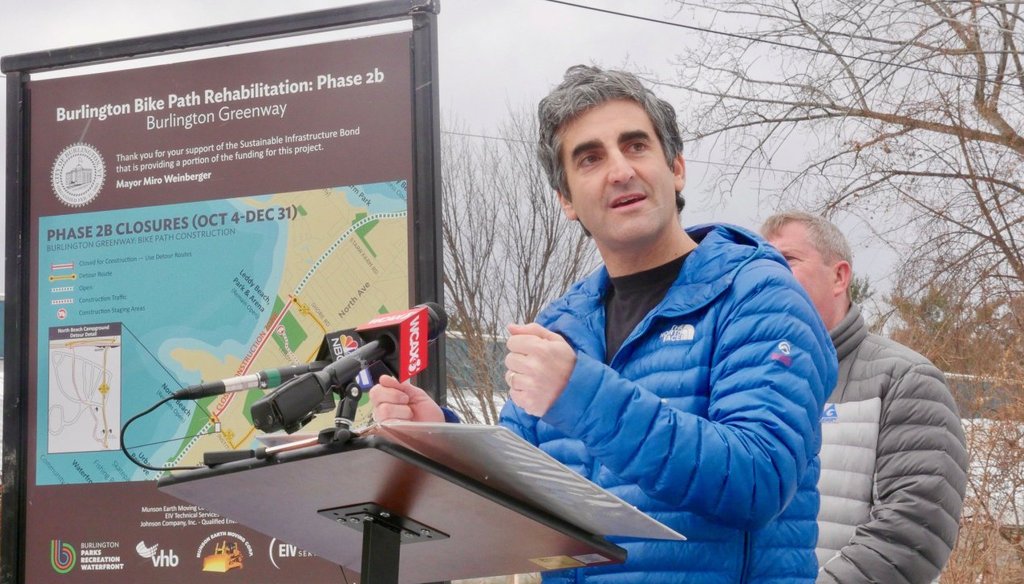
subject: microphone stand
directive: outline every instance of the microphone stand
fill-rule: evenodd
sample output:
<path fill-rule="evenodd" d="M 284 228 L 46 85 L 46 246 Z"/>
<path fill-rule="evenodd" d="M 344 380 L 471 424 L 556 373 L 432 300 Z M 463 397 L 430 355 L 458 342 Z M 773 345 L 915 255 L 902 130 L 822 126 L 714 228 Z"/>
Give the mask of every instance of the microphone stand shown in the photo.
<path fill-rule="evenodd" d="M 354 421 L 362 391 L 354 381 L 350 381 L 344 390 L 335 389 L 332 391 L 340 396 L 336 409 L 334 421 L 334 427 L 322 429 L 315 440 L 304 440 L 291 444 L 269 448 L 263 447 L 255 449 L 206 452 L 203 456 L 203 464 L 208 467 L 212 467 L 229 462 L 251 458 L 262 459 L 281 451 L 314 444 L 342 446 L 350 442 L 357 434 L 351 430 Z M 324 398 L 329 398 L 331 391 Z"/>
<path fill-rule="evenodd" d="M 318 433 L 318 444 L 324 444 L 345 445 L 356 435 L 351 429 L 361 395 L 361 388 L 354 382 L 350 382 L 343 391 L 338 392 L 340 398 L 336 410 L 333 428 L 325 428 Z"/>
<path fill-rule="evenodd" d="M 370 502 L 317 511 L 320 515 L 341 523 L 362 533 L 362 564 L 364 581 L 391 584 L 397 584 L 400 553 L 400 546 L 404 543 L 437 539 L 448 539 L 448 535 L 374 503 Z M 237 460 L 269 458 L 280 452 L 314 445 L 345 446 L 359 435 L 352 430 L 362 391 L 354 380 L 350 380 L 343 389 L 335 384 L 324 398 L 329 398 L 332 392 L 339 395 L 333 426 L 320 431 L 317 436 L 287 444 L 253 450 L 204 453 L 204 463 L 209 467 Z"/>

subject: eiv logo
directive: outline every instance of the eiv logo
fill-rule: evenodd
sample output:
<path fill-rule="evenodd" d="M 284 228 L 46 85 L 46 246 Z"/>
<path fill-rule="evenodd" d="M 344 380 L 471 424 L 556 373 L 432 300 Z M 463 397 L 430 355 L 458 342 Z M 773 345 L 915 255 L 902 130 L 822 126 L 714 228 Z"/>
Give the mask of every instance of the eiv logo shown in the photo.
<path fill-rule="evenodd" d="M 661 340 L 666 343 L 671 342 L 678 342 L 693 341 L 695 334 L 695 329 L 693 325 L 687 324 L 685 325 L 674 325 L 669 330 L 665 331 L 661 334 Z"/>
<path fill-rule="evenodd" d="M 162 568 L 173 567 L 177 567 L 179 563 L 179 558 L 173 550 L 159 550 L 159 544 L 147 547 L 144 541 L 139 541 L 136 547 L 136 551 L 139 556 L 151 560 L 154 567 Z"/>
<path fill-rule="evenodd" d="M 282 569 L 282 563 L 286 568 L 293 567 L 295 562 L 308 559 L 315 558 L 313 554 L 299 548 L 297 546 L 280 541 L 275 538 L 271 540 L 269 550 L 269 558 L 273 566 L 277 569 Z"/>

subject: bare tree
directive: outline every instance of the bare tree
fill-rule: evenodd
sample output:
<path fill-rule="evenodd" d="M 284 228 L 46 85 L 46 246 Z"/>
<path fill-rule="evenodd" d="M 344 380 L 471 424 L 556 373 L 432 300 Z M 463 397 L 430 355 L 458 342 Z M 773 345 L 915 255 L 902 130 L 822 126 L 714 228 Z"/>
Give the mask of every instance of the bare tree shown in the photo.
<path fill-rule="evenodd" d="M 794 150 L 809 152 L 794 177 L 779 188 L 778 206 L 798 206 L 827 214 L 850 213 L 862 218 L 916 270 L 913 293 L 925 291 L 932 283 L 957 279 L 972 282 L 971 298 L 1012 297 L 1024 294 L 1024 75 L 1021 0 L 763 0 L 754 2 L 677 0 L 680 12 L 729 31 L 729 35 L 707 33 L 678 59 L 678 79 L 664 82 L 689 92 L 692 100 L 681 109 L 687 116 L 684 126 L 698 145 L 729 153 L 736 167 L 723 173 L 721 185 L 729 192 L 744 172 L 767 167 Z"/>
<path fill-rule="evenodd" d="M 694 149 L 710 149 L 731 157 L 717 183 L 726 197 L 750 173 L 778 169 L 779 160 L 803 157 L 784 165 L 796 171 L 776 189 L 776 207 L 799 207 L 836 218 L 847 214 L 861 218 L 876 236 L 899 253 L 898 277 L 889 300 L 892 310 L 888 328 L 897 339 L 921 352 L 948 373 L 966 415 L 978 418 L 967 424 L 971 462 L 969 494 L 959 544 L 942 578 L 943 582 L 1011 582 L 1024 575 L 1024 475 L 1024 450 L 1021 420 L 1024 415 L 1024 244 L 1024 16 L 1020 0 L 674 0 L 688 22 L 712 23 L 677 59 L 678 77 L 659 80 L 687 92 L 684 125 Z"/>
<path fill-rule="evenodd" d="M 998 298 L 976 303 L 966 302 L 971 286 L 969 282 L 952 282 L 943 287 L 932 285 L 922 294 L 912 297 L 894 294 L 891 299 L 896 317 L 892 335 L 899 342 L 914 347 L 947 372 L 946 378 L 957 400 L 964 423 L 969 455 L 968 487 L 957 545 L 941 578 L 943 583 L 1019 583 L 1024 575 L 1024 365 L 1018 357 L 1024 353 L 1024 336 L 1015 317 L 1024 307 L 1020 302 L 1007 304 L 1005 299 Z"/>
<path fill-rule="evenodd" d="M 506 392 L 503 376 L 505 325 L 510 322 L 532 322 L 543 307 L 596 266 L 596 250 L 578 227 L 565 221 L 553 190 L 548 186 L 535 154 L 537 132 L 532 111 L 512 111 L 493 137 L 476 135 L 451 122 L 443 134 L 442 181 L 444 204 L 443 238 L 445 258 L 444 284 L 452 338 L 449 342 L 448 394 L 450 403 L 468 422 L 495 423 Z"/>
<path fill-rule="evenodd" d="M 994 583 L 1014 583 L 1024 581 L 1024 424 L 1019 420 L 1024 411 L 1019 402 L 1002 409 L 997 419 L 972 419 L 965 424 L 970 456 L 970 473 L 959 537 L 953 554 L 941 578 L 943 583 L 959 584 Z M 1016 411 L 1016 420 L 1006 418 L 1006 414 Z"/>

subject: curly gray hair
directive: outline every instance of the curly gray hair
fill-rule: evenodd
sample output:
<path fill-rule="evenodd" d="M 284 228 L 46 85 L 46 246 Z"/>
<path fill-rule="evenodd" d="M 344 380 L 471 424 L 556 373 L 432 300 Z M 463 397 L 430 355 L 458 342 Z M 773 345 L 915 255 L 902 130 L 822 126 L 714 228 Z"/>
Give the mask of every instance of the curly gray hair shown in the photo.
<path fill-rule="evenodd" d="M 624 71 L 606 70 L 591 66 L 577 65 L 567 69 L 562 82 L 538 103 L 539 134 L 538 157 L 547 175 L 550 186 L 571 200 L 565 171 L 561 157 L 561 130 L 566 124 L 590 109 L 612 100 L 625 99 L 634 101 L 644 109 L 651 121 L 665 154 L 667 164 L 672 169 L 676 156 L 682 153 L 682 141 L 676 120 L 675 110 L 668 102 L 655 96 L 635 75 Z M 676 208 L 682 212 L 685 202 L 680 192 L 676 192 Z"/>

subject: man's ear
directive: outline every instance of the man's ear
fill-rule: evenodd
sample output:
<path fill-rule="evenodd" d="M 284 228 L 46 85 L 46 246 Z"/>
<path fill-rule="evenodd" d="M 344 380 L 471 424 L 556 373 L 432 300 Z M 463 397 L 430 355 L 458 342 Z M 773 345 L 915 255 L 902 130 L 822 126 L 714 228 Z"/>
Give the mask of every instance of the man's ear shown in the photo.
<path fill-rule="evenodd" d="M 674 177 L 674 185 L 676 193 L 683 191 L 685 186 L 686 178 L 685 160 L 681 154 L 678 154 L 673 162 L 672 169 Z"/>
<path fill-rule="evenodd" d="M 563 212 L 567 219 L 574 222 L 578 217 L 573 207 L 571 200 L 563 195 L 560 191 L 556 191 L 558 196 L 559 202 L 562 206 Z"/>
<path fill-rule="evenodd" d="M 852 279 L 852 268 L 849 262 L 842 260 L 834 265 L 832 270 L 833 276 L 833 290 L 835 295 L 839 295 L 848 292 Z"/>

